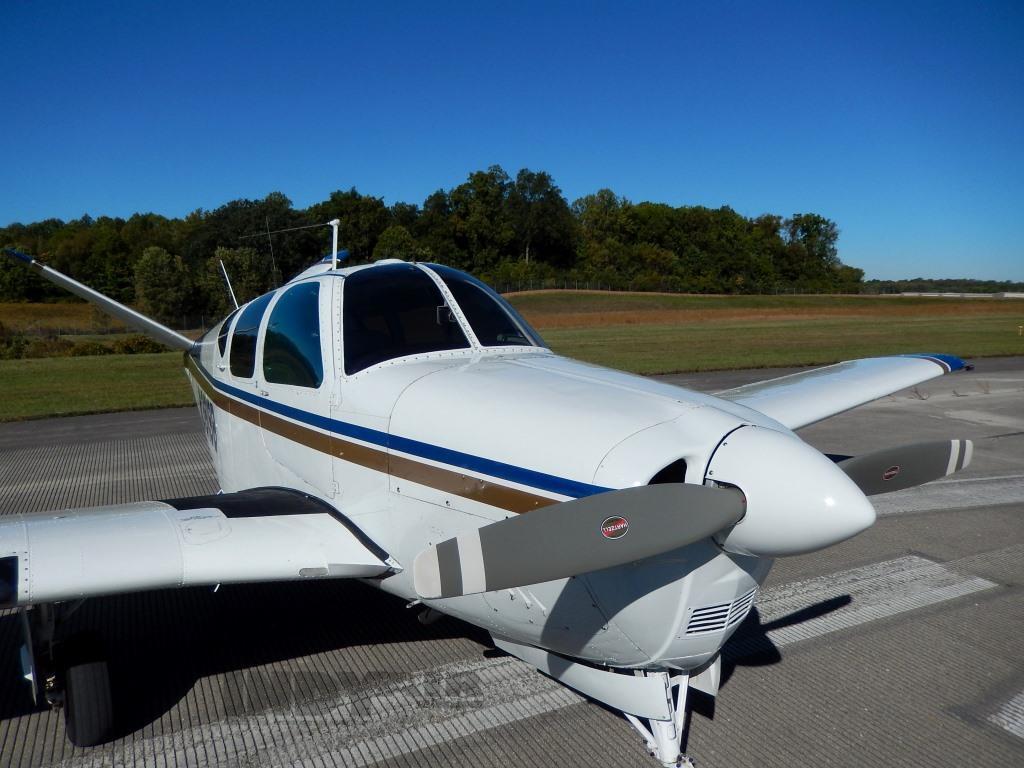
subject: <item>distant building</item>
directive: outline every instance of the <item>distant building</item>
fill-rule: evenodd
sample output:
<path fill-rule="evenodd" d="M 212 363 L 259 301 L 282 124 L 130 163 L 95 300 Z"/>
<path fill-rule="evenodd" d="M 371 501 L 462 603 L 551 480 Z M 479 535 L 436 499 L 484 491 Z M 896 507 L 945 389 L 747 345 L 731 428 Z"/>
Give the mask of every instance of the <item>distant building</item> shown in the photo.
<path fill-rule="evenodd" d="M 952 298 L 964 299 L 969 298 L 1001 298 L 1008 297 L 1012 298 L 1017 296 L 1024 297 L 1024 294 L 1009 294 L 949 292 L 901 292 L 900 296 L 915 297 Z"/>

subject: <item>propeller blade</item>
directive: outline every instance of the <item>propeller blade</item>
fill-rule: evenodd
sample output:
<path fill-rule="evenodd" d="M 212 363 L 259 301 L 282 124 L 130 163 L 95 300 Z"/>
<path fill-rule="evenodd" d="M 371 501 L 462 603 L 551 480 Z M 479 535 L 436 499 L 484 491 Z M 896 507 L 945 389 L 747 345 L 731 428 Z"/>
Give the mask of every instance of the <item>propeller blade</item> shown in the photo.
<path fill-rule="evenodd" d="M 415 558 L 413 572 L 415 589 L 422 598 L 444 598 L 503 589 L 559 579 L 644 559 L 698 541 L 738 522 L 746 512 L 745 496 L 738 489 L 706 487 L 692 484 L 674 483 L 650 485 L 606 492 L 542 508 L 468 531 L 425 550 Z"/>
<path fill-rule="evenodd" d="M 905 489 L 926 483 L 957 472 L 969 465 L 973 452 L 973 443 L 969 440 L 948 440 L 907 445 L 840 460 L 837 464 L 858 486 L 866 496 Z"/>

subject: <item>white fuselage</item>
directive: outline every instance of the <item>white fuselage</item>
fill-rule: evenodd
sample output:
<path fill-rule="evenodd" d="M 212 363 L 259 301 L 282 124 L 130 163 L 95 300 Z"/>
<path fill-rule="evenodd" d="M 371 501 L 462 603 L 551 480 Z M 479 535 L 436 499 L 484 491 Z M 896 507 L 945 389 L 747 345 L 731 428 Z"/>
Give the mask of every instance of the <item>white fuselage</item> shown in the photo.
<path fill-rule="evenodd" d="M 422 549 L 465 531 L 549 504 L 605 490 L 645 484 L 666 467 L 675 474 L 669 480 L 704 483 L 715 447 L 734 429 L 751 424 L 790 434 L 781 424 L 745 407 L 688 390 L 559 357 L 542 348 L 513 347 L 436 352 L 385 361 L 348 377 L 340 364 L 341 280 L 333 275 L 319 277 L 322 345 L 326 352 L 323 385 L 313 390 L 265 382 L 258 364 L 252 379 L 233 377 L 214 328 L 185 360 L 223 491 L 278 485 L 303 490 L 330 502 L 405 567 L 404 571 L 371 584 L 407 599 L 416 599 L 409 566 Z M 431 607 L 517 641 L 612 666 L 696 668 L 713 656 L 746 614 L 772 560 L 726 553 L 710 539 L 642 562 L 528 587 L 428 602 Z M 261 356 L 266 327 L 260 329 L 256 355 Z"/>

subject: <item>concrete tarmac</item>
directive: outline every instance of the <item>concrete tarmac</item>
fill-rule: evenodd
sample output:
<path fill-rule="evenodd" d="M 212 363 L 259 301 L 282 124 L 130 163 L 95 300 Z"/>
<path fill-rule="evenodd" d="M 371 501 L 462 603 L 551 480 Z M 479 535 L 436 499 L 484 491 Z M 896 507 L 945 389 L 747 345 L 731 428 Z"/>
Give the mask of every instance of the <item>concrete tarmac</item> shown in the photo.
<path fill-rule="evenodd" d="M 919 489 L 874 497 L 880 520 L 865 534 L 827 551 L 778 561 L 750 616 L 726 648 L 722 690 L 715 701 L 697 696 L 686 749 L 702 767 L 766 764 L 1024 766 L 1024 357 L 978 361 L 975 371 L 944 377 L 802 430 L 803 438 L 825 452 L 853 454 L 916 441 L 958 437 L 975 439 L 975 463 L 961 474 Z M 60 715 L 34 708 L 18 671 L 19 626 L 12 612 L 0 615 L 0 766 L 263 766 L 278 765 L 653 766 L 634 731 L 618 716 L 493 650 L 485 633 L 453 619 L 423 627 L 402 602 L 356 582 L 314 582 L 152 592 L 87 601 L 74 617 L 76 628 L 99 633 L 111 649 L 121 735 L 114 742 L 88 750 L 68 745 Z M 217 486 L 193 408 L 48 420 L 0 426 L 0 512 L 7 514 L 212 492 Z M 710 393 L 792 371 L 749 371 L 664 377 Z"/>

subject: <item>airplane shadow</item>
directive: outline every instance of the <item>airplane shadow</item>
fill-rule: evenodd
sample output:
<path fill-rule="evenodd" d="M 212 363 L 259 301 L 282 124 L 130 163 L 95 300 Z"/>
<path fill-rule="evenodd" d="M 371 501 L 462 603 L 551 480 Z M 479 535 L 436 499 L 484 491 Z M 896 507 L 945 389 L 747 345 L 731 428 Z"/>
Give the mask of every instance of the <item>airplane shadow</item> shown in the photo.
<path fill-rule="evenodd" d="M 90 633 L 102 640 L 109 659 L 116 717 L 116 739 L 153 723 L 172 710 L 202 678 L 211 678 L 217 686 L 218 675 L 356 646 L 413 644 L 442 639 L 465 638 L 479 644 L 483 655 L 497 654 L 486 631 L 450 617 L 424 627 L 417 619 L 418 609 L 406 610 L 402 600 L 354 581 L 315 582 L 226 586 L 215 593 L 205 588 L 140 593 L 88 600 L 68 621 L 65 634 Z M 776 663 L 783 658 L 767 632 L 816 618 L 849 604 L 851 597 L 841 595 L 763 624 L 755 607 L 723 649 L 721 685 L 726 685 L 738 666 L 762 666 Z M 0 720 L 16 718 L 38 710 L 32 703 L 28 686 L 17 682 L 20 677 L 19 649 L 21 642 L 20 617 L 14 611 L 0 617 L 0 679 L 10 682 L 0 686 Z M 364 685 L 386 682 L 388 670 L 367 673 L 351 669 L 324 673 L 320 668 L 300 679 L 301 696 L 325 696 Z M 216 708 L 224 714 L 248 711 L 254 704 L 238 700 L 237 686 L 223 686 Z M 691 711 L 714 718 L 714 698 L 691 690 Z M 283 681 L 255 680 L 253 687 L 264 698 Z M 287 702 L 256 701 L 256 709 Z M 279 673 L 293 678 L 293 670 Z"/>
<path fill-rule="evenodd" d="M 216 593 L 207 588 L 149 592 L 88 600 L 69 618 L 64 634 L 90 633 L 102 642 L 109 661 L 116 722 L 115 738 L 125 736 L 161 718 L 178 704 L 200 679 L 240 670 L 263 678 L 230 685 L 214 676 L 210 685 L 221 688 L 205 698 L 216 713 L 230 714 L 289 704 L 287 696 L 325 696 L 365 685 L 378 685 L 387 681 L 388 669 L 367 670 L 362 662 L 351 669 L 291 667 L 283 671 L 266 670 L 260 666 L 355 646 L 396 645 L 396 649 L 436 639 L 467 638 L 489 648 L 491 639 L 484 631 L 450 617 L 425 627 L 416 619 L 420 609 L 406 609 L 400 599 L 355 581 L 323 581 L 315 582 L 224 586 Z M 35 712 L 28 684 L 20 684 L 19 648 L 22 641 L 19 615 L 13 612 L 0 617 L 0 704 L 0 721 Z"/>
<path fill-rule="evenodd" d="M 782 654 L 768 634 L 772 631 L 796 625 L 828 614 L 850 604 L 853 599 L 848 595 L 842 595 L 813 604 L 769 622 L 763 623 L 756 605 L 723 648 L 720 689 L 725 687 L 739 666 L 756 667 L 774 665 L 782 660 Z M 715 697 L 691 690 L 692 697 L 689 703 L 693 711 L 710 719 L 714 718 Z"/>

